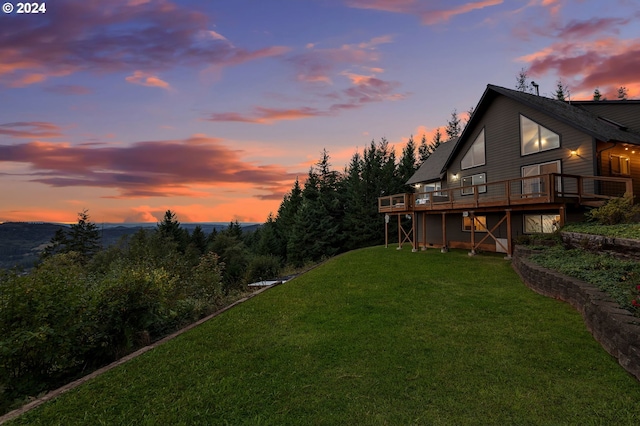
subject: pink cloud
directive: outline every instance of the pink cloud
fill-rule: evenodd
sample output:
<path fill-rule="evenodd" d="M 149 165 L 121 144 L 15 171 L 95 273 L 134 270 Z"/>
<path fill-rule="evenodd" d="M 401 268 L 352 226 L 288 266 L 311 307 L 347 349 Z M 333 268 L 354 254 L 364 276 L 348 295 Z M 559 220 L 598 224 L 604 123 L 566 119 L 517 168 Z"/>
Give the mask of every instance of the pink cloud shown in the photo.
<path fill-rule="evenodd" d="M 132 72 L 142 69 L 151 72 L 168 69 L 178 64 L 192 67 L 231 66 L 262 58 L 281 55 L 289 50 L 281 46 L 269 46 L 254 50 L 237 47 L 210 29 L 213 25 L 205 14 L 193 11 L 165 0 L 147 1 L 134 1 L 116 0 L 108 2 L 57 0 L 55 8 L 51 8 L 37 20 L 17 19 L 7 19 L 0 28 L 0 38 L 3 42 L 0 48 L 0 83 L 14 87 L 23 86 L 40 82 L 54 76 L 60 76 L 85 71 L 98 73 L 111 72 Z"/>
<path fill-rule="evenodd" d="M 51 123 L 45 122 L 14 122 L 12 123 L 0 124 L 0 135 L 2 135 L 14 138 L 26 138 L 30 139 L 47 138 L 56 138 L 62 136 L 60 127 Z"/>
<path fill-rule="evenodd" d="M 456 16 L 497 5 L 502 4 L 505 0 L 484 0 L 466 3 L 459 6 L 442 9 L 436 9 L 422 5 L 414 0 L 372 0 L 350 0 L 347 4 L 351 7 L 355 8 L 376 10 L 395 13 L 409 14 L 418 16 L 423 24 L 428 25 L 432 25 L 446 22 Z"/>
<path fill-rule="evenodd" d="M 401 85 L 397 82 L 387 81 L 374 77 L 345 73 L 344 75 L 350 80 L 351 86 L 343 90 L 327 94 L 326 98 L 335 102 L 325 108 L 318 108 L 306 106 L 286 109 L 262 107 L 254 107 L 250 113 L 246 114 L 235 112 L 213 113 L 205 120 L 216 122 L 224 121 L 263 124 L 272 124 L 278 121 L 287 120 L 295 120 L 315 117 L 330 116 L 336 115 L 342 111 L 360 108 L 369 103 L 387 101 L 394 101 L 403 99 L 408 95 L 394 92 Z"/>
<path fill-rule="evenodd" d="M 602 91 L 609 91 L 621 86 L 627 86 L 633 88 L 640 84 L 640 75 L 637 71 L 640 67 L 640 39 L 630 40 L 621 40 L 610 38 L 606 38 L 587 42 L 558 42 L 542 50 L 519 59 L 529 63 L 529 70 L 532 75 L 542 75 L 553 73 L 572 81 L 572 87 L 578 91 L 592 92 L 597 86 Z M 639 95 L 634 89 L 628 94 L 631 98 Z"/>
<path fill-rule="evenodd" d="M 142 71 L 135 71 L 132 75 L 125 78 L 127 82 L 148 87 L 156 87 L 164 89 L 170 89 L 170 84 L 153 75 Z"/>
<path fill-rule="evenodd" d="M 295 67 L 297 71 L 297 79 L 300 81 L 311 82 L 322 82 L 330 84 L 333 82 L 334 73 L 337 68 L 345 67 L 364 66 L 379 61 L 380 55 L 376 48 L 380 45 L 393 42 L 393 37 L 389 35 L 375 37 L 370 40 L 354 44 L 345 44 L 339 47 L 329 48 L 316 48 L 316 45 L 309 45 L 303 53 L 293 55 L 289 60 Z"/>
<path fill-rule="evenodd" d="M 118 191 L 116 198 L 149 197 L 191 196 L 201 197 L 209 194 L 203 189 L 224 185 L 246 185 L 253 188 L 258 186 L 268 191 L 280 190 L 282 184 L 293 180 L 295 176 L 279 166 L 258 164 L 242 160 L 243 151 L 229 149 L 221 140 L 200 135 L 195 135 L 188 139 L 178 140 L 138 142 L 129 146 L 116 147 L 76 146 L 44 142 L 31 142 L 13 145 L 0 145 L 0 162 L 17 162 L 29 164 L 33 181 L 56 187 L 71 187 L 78 186 L 112 188 Z"/>

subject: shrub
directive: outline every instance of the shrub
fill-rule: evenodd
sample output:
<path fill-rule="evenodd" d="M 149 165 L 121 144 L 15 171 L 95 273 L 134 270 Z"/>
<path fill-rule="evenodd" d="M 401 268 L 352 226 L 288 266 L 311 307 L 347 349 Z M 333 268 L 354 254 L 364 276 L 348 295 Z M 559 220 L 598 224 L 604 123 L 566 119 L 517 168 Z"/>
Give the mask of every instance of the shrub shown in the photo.
<path fill-rule="evenodd" d="M 252 258 L 247 267 L 245 278 L 248 284 L 249 283 L 264 279 L 276 278 L 280 271 L 280 260 L 278 257 L 271 255 L 257 255 Z"/>
<path fill-rule="evenodd" d="M 604 225 L 614 225 L 622 223 L 626 223 L 637 222 L 640 218 L 640 206 L 633 204 L 634 199 L 633 195 L 629 193 L 625 193 L 623 197 L 614 198 L 607 201 L 603 206 L 593 209 L 586 214 L 588 220 L 597 222 Z"/>
<path fill-rule="evenodd" d="M 85 341 L 85 334 L 88 327 L 86 321 L 85 274 L 81 265 L 82 257 L 76 253 L 70 252 L 51 256 L 29 275 L 19 276 L 14 273 L 5 273 L 0 282 L 0 329 L 3 330 L 0 336 L 0 386 L 4 385 L 9 399 L 13 399 L 20 395 L 37 393 L 56 383 L 63 377 L 82 367 L 88 348 Z"/>

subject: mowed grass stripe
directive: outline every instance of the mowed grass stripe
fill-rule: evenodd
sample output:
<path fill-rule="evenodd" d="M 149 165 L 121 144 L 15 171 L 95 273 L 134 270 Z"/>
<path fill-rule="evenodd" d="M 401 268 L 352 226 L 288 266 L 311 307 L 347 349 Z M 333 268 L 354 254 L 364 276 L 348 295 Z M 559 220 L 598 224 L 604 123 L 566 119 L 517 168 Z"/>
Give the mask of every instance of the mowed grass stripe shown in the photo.
<path fill-rule="evenodd" d="M 640 424 L 640 384 L 620 367 L 587 332 L 579 314 L 564 303 L 537 295 L 523 285 L 502 255 L 469 256 L 463 250 L 442 254 L 435 250 L 420 253 L 377 247 L 345 254 L 284 285 L 278 286 L 120 367 L 17 419 L 16 424 L 150 424 L 313 425 L 359 424 Z"/>

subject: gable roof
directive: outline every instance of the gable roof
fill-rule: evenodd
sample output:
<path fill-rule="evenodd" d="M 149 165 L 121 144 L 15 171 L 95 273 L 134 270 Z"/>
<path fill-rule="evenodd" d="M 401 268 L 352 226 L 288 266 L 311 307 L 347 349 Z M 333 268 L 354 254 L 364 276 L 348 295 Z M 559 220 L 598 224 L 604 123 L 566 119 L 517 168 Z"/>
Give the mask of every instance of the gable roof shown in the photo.
<path fill-rule="evenodd" d="M 640 144 L 640 134 L 636 133 L 632 131 L 624 130 L 604 118 L 597 115 L 583 107 L 578 103 L 566 102 L 501 87 L 492 85 L 488 85 L 484 95 L 481 99 L 478 108 L 480 108 L 483 101 L 488 94 L 491 99 L 496 98 L 489 93 L 491 92 L 502 95 L 535 109 L 588 134 L 604 142 L 616 141 L 636 144 Z"/>
<path fill-rule="evenodd" d="M 451 153 L 449 160 L 453 157 L 455 153 L 464 143 L 469 136 L 470 130 L 490 106 L 492 100 L 499 96 L 504 96 L 537 110 L 604 142 L 620 142 L 640 145 L 640 134 L 615 125 L 615 123 L 591 112 L 584 108 L 578 103 L 572 103 L 544 97 L 489 84 L 486 89 L 464 130 L 456 143 L 456 147 Z"/>
<path fill-rule="evenodd" d="M 424 162 L 406 183 L 409 185 L 422 182 L 428 183 L 441 180 L 445 172 L 449 157 L 456 145 L 456 140 L 441 143 L 435 150 Z"/>

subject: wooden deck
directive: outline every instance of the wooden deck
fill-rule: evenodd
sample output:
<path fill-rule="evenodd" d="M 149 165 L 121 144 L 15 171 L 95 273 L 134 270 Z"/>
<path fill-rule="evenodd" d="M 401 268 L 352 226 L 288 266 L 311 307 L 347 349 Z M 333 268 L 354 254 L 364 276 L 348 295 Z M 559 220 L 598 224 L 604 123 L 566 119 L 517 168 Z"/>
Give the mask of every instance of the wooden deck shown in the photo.
<path fill-rule="evenodd" d="M 623 196 L 626 192 L 633 193 L 632 178 L 570 175 L 569 174 L 550 174 L 492 182 L 477 185 L 444 189 L 438 191 L 397 194 L 378 198 L 378 212 L 383 213 L 403 214 L 424 211 L 447 211 L 486 208 L 505 209 L 517 207 L 524 208 L 545 205 L 571 204 L 589 206 L 598 206 L 608 199 Z"/>

